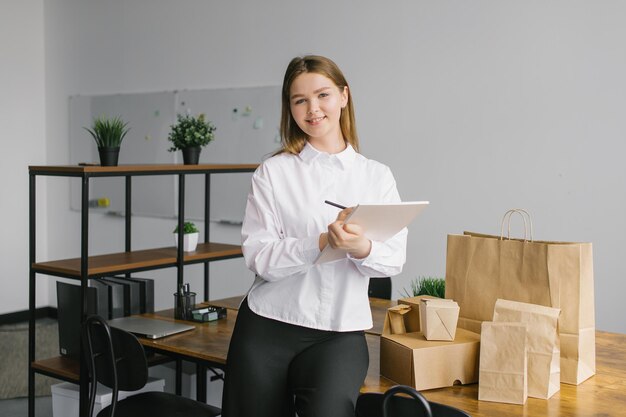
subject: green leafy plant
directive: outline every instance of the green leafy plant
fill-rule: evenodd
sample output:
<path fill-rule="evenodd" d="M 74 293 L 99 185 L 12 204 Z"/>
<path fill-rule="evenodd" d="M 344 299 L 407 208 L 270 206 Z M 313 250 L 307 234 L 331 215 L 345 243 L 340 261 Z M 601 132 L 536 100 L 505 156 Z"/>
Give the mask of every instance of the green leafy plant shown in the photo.
<path fill-rule="evenodd" d="M 98 148 L 114 148 L 119 147 L 129 130 L 127 127 L 128 123 L 123 121 L 119 116 L 111 118 L 107 118 L 106 116 L 100 116 L 102 117 L 95 118 L 91 129 L 86 127 L 84 127 L 92 136 L 96 142 Z"/>
<path fill-rule="evenodd" d="M 195 233 L 199 232 L 199 231 L 196 226 L 193 222 L 184 222 L 183 227 L 183 234 Z M 178 233 L 178 224 L 174 229 L 173 233 Z"/>
<path fill-rule="evenodd" d="M 179 115 L 177 117 L 177 123 L 170 126 L 171 130 L 167 138 L 172 144 L 171 148 L 167 150 L 171 152 L 181 149 L 198 146 L 202 147 L 208 145 L 214 138 L 214 134 L 216 127 L 209 121 L 205 120 L 205 115 L 201 114 L 196 117 L 189 115 Z"/>
<path fill-rule="evenodd" d="M 411 282 L 411 288 L 410 292 L 406 289 L 404 289 L 404 292 L 407 297 L 411 297 L 421 295 L 428 295 L 437 297 L 441 298 L 445 298 L 445 279 L 436 277 L 419 277 L 419 278 Z"/>

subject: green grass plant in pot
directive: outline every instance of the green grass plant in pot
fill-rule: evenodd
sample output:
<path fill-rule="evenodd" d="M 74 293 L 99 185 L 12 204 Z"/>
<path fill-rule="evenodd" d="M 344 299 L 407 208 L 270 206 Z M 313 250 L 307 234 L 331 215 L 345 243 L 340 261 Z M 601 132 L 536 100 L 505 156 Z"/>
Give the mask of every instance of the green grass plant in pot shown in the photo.
<path fill-rule="evenodd" d="M 94 119 L 93 124 L 91 128 L 84 127 L 91 135 L 97 144 L 100 160 L 102 166 L 117 166 L 119 154 L 120 146 L 124 138 L 130 129 L 127 127 L 128 123 L 123 121 L 119 116 L 111 118 L 102 116 Z"/>
<path fill-rule="evenodd" d="M 168 139 L 172 145 L 168 150 L 171 152 L 181 150 L 183 154 L 183 160 L 185 164 L 197 165 L 199 161 L 199 157 L 202 147 L 206 146 L 214 139 L 216 127 L 209 121 L 205 120 L 205 115 L 201 114 L 196 117 L 191 115 L 179 115 L 177 117 L 177 123 L 170 126 L 171 130 L 168 136 Z"/>
<path fill-rule="evenodd" d="M 186 252 L 190 252 L 195 251 L 198 242 L 199 232 L 196 226 L 193 222 L 184 222 L 183 227 L 183 250 Z M 178 241 L 179 243 L 178 234 L 178 224 L 173 231 L 175 240 L 176 247 L 178 247 Z"/>
<path fill-rule="evenodd" d="M 404 288 L 405 297 L 411 297 L 421 295 L 428 295 L 441 298 L 445 298 L 445 279 L 436 277 L 420 277 L 417 279 L 412 281 L 410 291 Z"/>

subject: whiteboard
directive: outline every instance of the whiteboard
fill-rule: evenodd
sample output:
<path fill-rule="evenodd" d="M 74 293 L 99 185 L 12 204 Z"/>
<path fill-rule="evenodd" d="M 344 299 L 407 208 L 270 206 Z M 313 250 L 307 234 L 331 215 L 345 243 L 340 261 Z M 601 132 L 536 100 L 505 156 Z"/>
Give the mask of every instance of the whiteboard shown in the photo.
<path fill-rule="evenodd" d="M 98 163 L 99 159 L 94 141 L 84 127 L 90 127 L 94 118 L 103 115 L 120 116 L 131 129 L 121 145 L 119 164 L 170 163 L 182 163 L 182 152 L 168 152 L 170 144 L 167 138 L 171 125 L 175 123 L 177 114 L 203 114 L 217 126 L 214 140 L 202 150 L 199 163 L 259 163 L 280 147 L 280 86 L 270 86 L 127 94 L 70 97 L 70 163 L 91 162 Z M 161 176 L 132 177 L 132 215 L 170 218 L 177 216 L 178 198 L 178 177 L 174 175 Z M 242 220 L 252 173 L 211 174 L 211 220 L 237 223 Z M 94 178 L 90 183 L 90 199 L 109 198 L 110 206 L 99 210 L 116 213 L 124 213 L 124 177 L 108 178 Z M 204 175 L 186 175 L 186 187 L 185 218 L 195 220 L 204 220 Z M 80 182 L 71 179 L 70 208 L 80 211 Z"/>
<path fill-rule="evenodd" d="M 179 93 L 177 106 L 178 113 L 203 114 L 216 125 L 215 140 L 202 150 L 200 157 L 200 163 L 258 163 L 278 149 L 280 140 L 279 130 L 281 90 L 279 86 L 246 88 L 184 91 Z M 211 175 L 211 218 L 218 221 L 238 222 L 242 221 L 252 173 Z M 186 217 L 202 219 L 204 215 L 204 193 L 195 190 L 204 190 L 204 175 L 193 175 L 186 178 L 186 198 L 185 207 Z M 176 156 L 182 161 L 182 156 L 179 151 Z"/>

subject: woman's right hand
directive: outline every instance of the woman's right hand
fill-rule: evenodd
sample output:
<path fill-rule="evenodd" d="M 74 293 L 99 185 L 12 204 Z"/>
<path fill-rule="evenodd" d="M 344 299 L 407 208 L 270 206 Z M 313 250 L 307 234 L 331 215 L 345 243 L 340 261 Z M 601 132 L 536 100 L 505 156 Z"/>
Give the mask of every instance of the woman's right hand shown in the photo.
<path fill-rule="evenodd" d="M 341 249 L 346 251 L 352 256 L 356 258 L 364 258 L 369 255 L 371 248 L 371 241 L 364 236 L 362 228 L 357 225 L 343 223 L 354 208 L 350 207 L 343 210 L 337 215 L 337 220 L 329 225 L 326 238 L 331 247 Z"/>
<path fill-rule="evenodd" d="M 351 207 L 343 210 L 339 212 L 335 221 L 328 226 L 328 230 L 330 230 L 331 225 L 340 222 L 342 227 L 344 221 L 348 214 L 350 214 L 353 208 Z M 324 247 L 328 245 L 329 241 L 328 237 L 329 233 L 327 232 L 322 232 L 319 237 L 319 248 L 321 252 Z M 335 247 L 332 244 L 331 247 Z"/>

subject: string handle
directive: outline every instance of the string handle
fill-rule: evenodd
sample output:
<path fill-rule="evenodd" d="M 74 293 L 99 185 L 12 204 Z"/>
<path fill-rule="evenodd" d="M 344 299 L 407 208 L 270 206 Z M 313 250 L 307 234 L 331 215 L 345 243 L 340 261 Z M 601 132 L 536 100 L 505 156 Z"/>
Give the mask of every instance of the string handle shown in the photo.
<path fill-rule="evenodd" d="M 513 214 L 517 213 L 521 216 L 524 223 L 524 242 L 528 241 L 528 234 L 530 238 L 530 242 L 534 241 L 533 240 L 533 227 L 532 218 L 530 214 L 524 209 L 518 208 L 507 210 L 507 212 L 504 215 L 501 222 L 501 227 L 500 240 L 503 240 L 504 234 L 504 226 L 507 222 L 507 239 L 510 240 L 511 219 Z"/>

